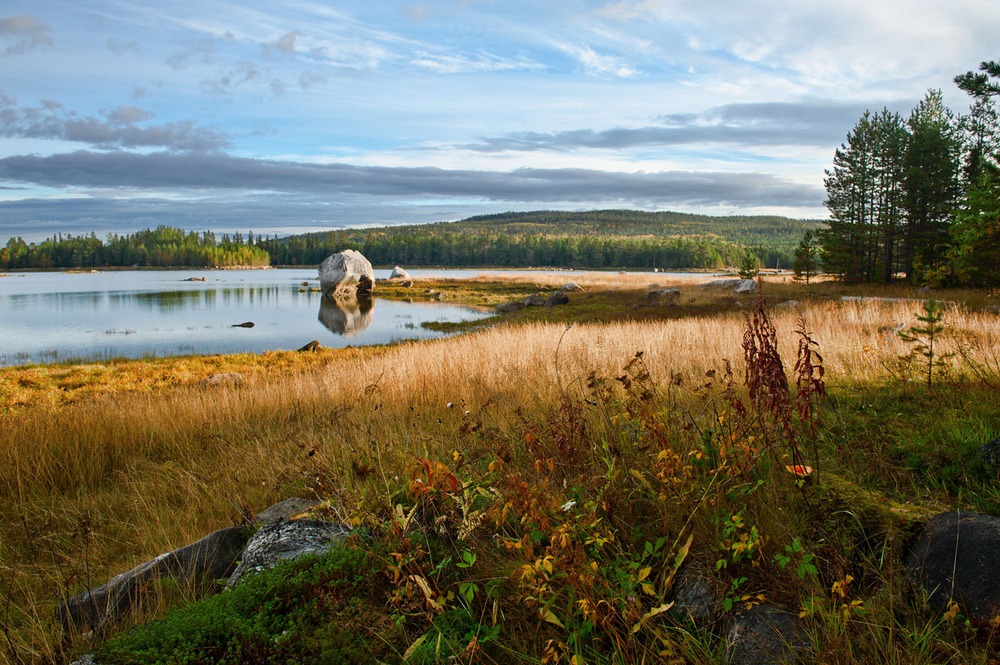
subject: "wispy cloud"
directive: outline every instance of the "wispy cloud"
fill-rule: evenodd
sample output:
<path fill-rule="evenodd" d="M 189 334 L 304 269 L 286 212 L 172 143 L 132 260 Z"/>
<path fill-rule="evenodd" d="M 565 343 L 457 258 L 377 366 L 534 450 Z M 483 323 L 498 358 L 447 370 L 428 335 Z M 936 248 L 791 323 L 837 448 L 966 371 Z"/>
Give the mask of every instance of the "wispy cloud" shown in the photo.
<path fill-rule="evenodd" d="M 85 116 L 65 108 L 62 104 L 49 100 L 36 107 L 18 107 L 15 100 L 9 97 L 0 97 L 0 135 L 9 137 L 57 140 L 77 142 L 104 149 L 125 148 L 166 148 L 172 150 L 218 150 L 230 146 L 230 139 L 225 133 L 199 125 L 191 120 L 159 124 L 143 124 L 155 117 L 152 113 L 135 106 L 120 106 L 103 112 L 103 117 Z"/>
<path fill-rule="evenodd" d="M 32 15 L 24 14 L 17 16 L 0 18 L 0 35 L 8 44 L 3 51 L 3 56 L 22 55 L 40 47 L 53 47 L 53 42 L 49 34 L 52 30 L 48 25 Z"/>
<path fill-rule="evenodd" d="M 465 149 L 484 152 L 549 150 L 570 151 L 582 149 L 625 150 L 632 148 L 700 144 L 720 144 L 743 147 L 796 146 L 819 147 L 836 145 L 866 107 L 853 103 L 840 103 L 830 100 L 813 100 L 805 102 L 733 104 L 712 108 L 700 113 L 682 113 L 660 116 L 653 125 L 602 130 L 584 129 L 549 133 L 525 132 L 487 138 L 477 143 L 458 146 Z"/>

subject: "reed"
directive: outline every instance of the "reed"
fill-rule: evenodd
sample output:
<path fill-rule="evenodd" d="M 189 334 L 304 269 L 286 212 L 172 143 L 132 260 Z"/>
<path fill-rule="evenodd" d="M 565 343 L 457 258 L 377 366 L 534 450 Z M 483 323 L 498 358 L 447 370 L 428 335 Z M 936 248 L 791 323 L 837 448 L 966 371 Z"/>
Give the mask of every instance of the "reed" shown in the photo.
<path fill-rule="evenodd" d="M 53 368 L 0 370 L 0 494 L 4 502 L 0 525 L 0 586 L 8 602 L 0 607 L 0 622 L 14 646 L 0 652 L 32 662 L 54 661 L 79 646 L 65 643 L 51 616 L 58 597 L 94 584 L 162 552 L 186 544 L 212 530 L 244 521 L 251 513 L 291 494 L 333 497 L 348 515 L 375 514 L 390 506 L 399 487 L 407 484 L 416 459 L 447 459 L 469 446 L 468 425 L 475 421 L 498 441 L 523 440 L 526 423 L 542 424 L 556 417 L 567 398 L 584 399 L 590 376 L 615 377 L 638 351 L 649 374 L 666 393 L 670 386 L 694 387 L 729 361 L 737 378 L 742 375 L 744 310 L 729 307 L 714 314 L 649 321 L 572 324 L 538 322 L 494 326 L 453 338 L 374 349 L 207 359 L 168 359 Z M 795 359 L 800 319 L 821 347 L 829 390 L 895 381 L 912 384 L 914 375 L 901 359 L 909 349 L 893 330 L 914 321 L 920 301 L 840 300 L 813 298 L 770 310 L 782 358 Z M 948 362 L 951 381 L 982 382 L 974 366 L 996 381 L 997 315 L 947 304 L 942 352 L 955 352 Z M 640 300 L 645 286 L 614 276 L 573 274 L 554 281 L 576 281 L 587 288 L 621 288 Z M 245 377 L 239 385 L 200 385 L 199 380 L 216 371 L 240 371 Z M 696 400 L 694 393 L 679 392 L 679 400 Z"/>

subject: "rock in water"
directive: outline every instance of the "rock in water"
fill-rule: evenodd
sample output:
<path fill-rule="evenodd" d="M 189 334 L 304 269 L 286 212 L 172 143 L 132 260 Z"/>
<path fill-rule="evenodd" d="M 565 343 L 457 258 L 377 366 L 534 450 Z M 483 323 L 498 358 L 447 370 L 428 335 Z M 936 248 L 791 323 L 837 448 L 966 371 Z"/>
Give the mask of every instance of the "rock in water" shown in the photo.
<path fill-rule="evenodd" d="M 332 295 L 336 293 L 370 293 L 374 287 L 374 272 L 371 264 L 361 253 L 354 250 L 348 249 L 330 256 L 321 263 L 318 269 L 320 283 L 322 291 L 325 295 Z"/>
<path fill-rule="evenodd" d="M 407 271 L 399 266 L 395 266 L 391 273 L 389 277 L 390 280 L 407 280 L 411 279 L 411 278 Z"/>

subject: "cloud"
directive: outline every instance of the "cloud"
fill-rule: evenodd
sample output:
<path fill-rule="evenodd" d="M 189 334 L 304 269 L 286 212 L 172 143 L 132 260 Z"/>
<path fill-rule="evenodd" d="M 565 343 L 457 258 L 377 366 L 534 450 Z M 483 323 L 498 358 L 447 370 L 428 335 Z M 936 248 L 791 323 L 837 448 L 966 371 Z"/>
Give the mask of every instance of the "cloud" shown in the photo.
<path fill-rule="evenodd" d="M 8 41 L 13 41 L 3 51 L 3 56 L 21 55 L 42 46 L 52 47 L 53 42 L 49 35 L 51 28 L 33 16 L 25 14 L 17 16 L 0 18 L 0 36 L 9 36 Z"/>
<path fill-rule="evenodd" d="M 459 147 L 481 152 L 596 149 L 615 150 L 643 147 L 700 144 L 721 144 L 745 147 L 790 146 L 825 147 L 839 143 L 866 109 L 862 105 L 824 100 L 810 100 L 799 102 L 788 102 L 733 104 L 711 108 L 701 113 L 668 114 L 656 119 L 657 124 L 639 127 L 598 130 L 585 129 L 551 133 L 523 132 L 484 139 L 480 142 Z M 905 113 L 913 104 L 891 103 L 889 108 Z"/>
<path fill-rule="evenodd" d="M 263 80 L 264 74 L 256 65 L 248 62 L 241 62 L 231 69 L 221 73 L 214 79 L 206 79 L 201 82 L 202 88 L 213 94 L 226 96 L 230 94 L 233 89 L 249 83 L 257 82 Z"/>
<path fill-rule="evenodd" d="M 120 54 L 130 51 L 138 51 L 138 42 L 134 40 L 125 41 L 112 38 L 109 38 L 106 43 L 107 48 L 112 52 Z"/>
<path fill-rule="evenodd" d="M 510 59 L 486 53 L 472 55 L 456 54 L 432 53 L 422 50 L 414 54 L 410 63 L 417 67 L 441 74 L 452 74 L 474 72 L 492 72 L 522 70 L 544 70 L 544 66 L 522 57 Z"/>
<path fill-rule="evenodd" d="M 566 50 L 582 64 L 587 74 L 597 76 L 612 76 L 622 78 L 633 78 L 639 75 L 638 70 L 622 62 L 619 58 L 599 53 L 589 46 L 581 47 L 566 47 Z"/>
<path fill-rule="evenodd" d="M 819 207 L 823 197 L 820 187 L 798 184 L 770 174 L 674 171 L 653 173 L 630 173 L 577 169 L 541 169 L 525 168 L 507 172 L 439 169 L 432 167 L 377 167 L 342 164 L 318 164 L 239 158 L 221 154 L 169 153 L 139 154 L 122 152 L 104 153 L 82 151 L 45 157 L 17 156 L 0 159 L 0 182 L 25 183 L 48 187 L 127 188 L 192 192 L 217 190 L 282 192 L 335 197 L 342 194 L 409 199 L 452 197 L 494 202 L 577 203 L 584 205 L 622 204 L 647 206 L 678 205 Z"/>
<path fill-rule="evenodd" d="M 215 52 L 215 45 L 214 40 L 210 37 L 206 37 L 199 42 L 192 44 L 185 49 L 170 56 L 165 60 L 166 64 L 176 71 L 187 69 L 194 63 L 207 64 L 211 63 Z"/>
<path fill-rule="evenodd" d="M 231 145 L 228 136 L 220 131 L 200 126 L 191 120 L 149 125 L 141 125 L 155 117 L 152 113 L 135 106 L 120 106 L 103 112 L 103 117 L 84 116 L 67 109 L 57 102 L 46 100 L 38 107 L 16 107 L 13 98 L 0 97 L 0 136 L 80 142 L 102 149 L 121 148 L 166 148 L 170 150 L 220 150 Z"/>
<path fill-rule="evenodd" d="M 295 40 L 303 35 L 298 29 L 280 36 L 278 40 L 268 44 L 264 44 L 264 55 L 271 55 L 271 49 L 276 49 L 280 52 L 286 55 L 291 55 L 295 53 Z"/>

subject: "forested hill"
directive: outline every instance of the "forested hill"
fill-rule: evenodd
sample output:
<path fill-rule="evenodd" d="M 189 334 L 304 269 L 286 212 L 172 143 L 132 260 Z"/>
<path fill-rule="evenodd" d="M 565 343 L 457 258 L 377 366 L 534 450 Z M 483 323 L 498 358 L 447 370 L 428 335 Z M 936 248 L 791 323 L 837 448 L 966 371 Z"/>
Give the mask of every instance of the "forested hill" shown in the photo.
<path fill-rule="evenodd" d="M 351 247 L 361 252 L 375 265 L 478 267 L 565 267 L 599 269 L 712 269 L 744 265 L 747 249 L 756 254 L 765 267 L 791 267 L 796 246 L 806 230 L 818 228 L 822 222 L 773 217 L 715 217 L 666 212 L 609 210 L 573 213 L 548 211 L 478 216 L 455 222 L 359 229 L 344 229 L 279 238 L 237 233 L 218 237 L 210 231 L 194 232 L 165 226 L 124 235 L 113 234 L 104 239 L 91 235 L 58 235 L 36 244 L 12 237 L 0 250 L 0 269 L 108 267 L 114 266 L 185 267 L 290 265 L 316 265 L 332 253 Z"/>
<path fill-rule="evenodd" d="M 806 230 L 818 228 L 823 223 L 816 220 L 798 220 L 774 216 L 739 216 L 719 217 L 670 212 L 650 212 L 626 210 L 606 210 L 582 212 L 537 211 L 477 216 L 454 222 L 335 231 L 257 241 L 270 253 L 273 265 L 316 264 L 331 252 L 350 247 L 363 252 L 376 266 L 389 264 L 459 266 L 538 266 L 604 268 L 718 268 L 741 264 L 746 247 L 758 253 L 764 266 L 791 267 L 795 248 Z"/>

